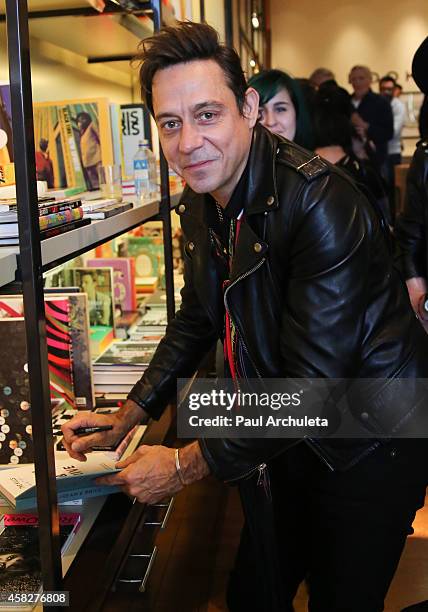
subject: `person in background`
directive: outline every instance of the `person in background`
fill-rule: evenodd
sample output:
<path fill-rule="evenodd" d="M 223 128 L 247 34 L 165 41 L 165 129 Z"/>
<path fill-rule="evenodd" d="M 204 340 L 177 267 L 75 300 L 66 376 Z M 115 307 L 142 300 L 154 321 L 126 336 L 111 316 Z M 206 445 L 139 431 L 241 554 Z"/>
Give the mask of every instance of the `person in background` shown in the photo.
<path fill-rule="evenodd" d="M 402 158 L 401 154 L 402 150 L 401 135 L 405 119 L 405 107 L 403 103 L 398 97 L 394 97 L 394 91 L 396 84 L 395 80 L 391 75 L 386 75 L 379 80 L 379 89 L 380 95 L 387 99 L 390 103 L 393 115 L 393 120 L 394 134 L 392 139 L 388 142 L 388 153 L 386 166 L 387 174 L 386 178 L 388 186 L 388 191 L 391 208 L 393 211 L 395 203 L 395 166 L 401 164 Z"/>
<path fill-rule="evenodd" d="M 335 81 L 335 77 L 334 73 L 330 70 L 324 67 L 320 67 L 313 71 L 309 78 L 309 82 L 316 91 L 320 86 L 320 85 L 327 81 Z"/>
<path fill-rule="evenodd" d="M 401 96 L 403 89 L 401 85 L 396 82 L 395 81 L 394 92 L 393 90 L 393 95 L 395 98 L 399 98 Z"/>
<path fill-rule="evenodd" d="M 350 118 L 352 113 L 349 97 L 343 95 L 344 90 L 337 86 L 323 84 L 318 91 L 313 118 L 313 132 L 315 152 L 323 158 L 341 168 L 351 175 L 368 198 L 381 213 L 390 226 L 392 222 L 389 204 L 382 180 L 369 160 L 358 159 L 352 150 L 353 134 L 353 128 Z"/>
<path fill-rule="evenodd" d="M 249 79 L 248 85 L 256 90 L 260 96 L 259 109 L 259 120 L 261 124 L 271 131 L 306 148 L 312 148 L 311 126 L 309 113 L 298 82 L 286 73 L 277 69 L 260 72 Z"/>
<path fill-rule="evenodd" d="M 367 155 L 376 165 L 383 176 L 386 172 L 386 163 L 388 148 L 388 142 L 393 136 L 393 119 L 391 107 L 388 101 L 371 90 L 372 74 L 369 67 L 357 65 L 350 70 L 349 81 L 354 90 L 351 99 L 354 110 L 351 116 L 351 120 Z M 358 156 L 363 155 L 359 151 Z"/>
<path fill-rule="evenodd" d="M 397 220 L 395 233 L 400 249 L 400 256 L 399 260 L 406 282 L 412 307 L 422 322 L 428 324 L 427 282 L 428 274 L 428 244 L 427 240 L 428 222 L 428 144 L 427 140 L 421 140 L 418 144 L 411 163 L 407 177 L 406 197 L 403 211 Z M 428 36 L 417 50 L 413 59 L 412 70 L 413 77 L 418 87 L 427 97 L 428 91 Z M 422 132 L 426 131 L 428 126 L 424 125 Z M 428 116 L 425 120 L 428 124 Z"/>

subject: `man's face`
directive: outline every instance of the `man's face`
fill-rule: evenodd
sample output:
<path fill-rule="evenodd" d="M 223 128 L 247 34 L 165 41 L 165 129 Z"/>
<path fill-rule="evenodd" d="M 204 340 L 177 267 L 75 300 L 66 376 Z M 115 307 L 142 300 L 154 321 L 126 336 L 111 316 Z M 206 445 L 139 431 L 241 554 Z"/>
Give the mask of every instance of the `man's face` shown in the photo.
<path fill-rule="evenodd" d="M 223 71 L 214 60 L 198 60 L 180 64 L 160 70 L 155 74 L 152 87 L 154 115 L 158 126 L 162 148 L 168 163 L 188 184 L 196 193 L 210 193 L 223 205 L 227 203 L 245 167 L 251 144 L 252 129 L 257 119 L 258 95 L 252 88 L 248 89 L 244 117 L 240 114 L 234 94 L 227 84 Z"/>
<path fill-rule="evenodd" d="M 349 81 L 353 88 L 356 95 L 362 96 L 366 94 L 369 90 L 371 85 L 372 78 L 370 72 L 362 68 L 358 68 L 353 70 L 352 70 L 349 76 Z"/>
<path fill-rule="evenodd" d="M 388 98 L 392 99 L 392 98 L 394 94 L 394 82 L 392 81 L 384 81 L 379 84 L 379 90 L 381 95 Z"/>

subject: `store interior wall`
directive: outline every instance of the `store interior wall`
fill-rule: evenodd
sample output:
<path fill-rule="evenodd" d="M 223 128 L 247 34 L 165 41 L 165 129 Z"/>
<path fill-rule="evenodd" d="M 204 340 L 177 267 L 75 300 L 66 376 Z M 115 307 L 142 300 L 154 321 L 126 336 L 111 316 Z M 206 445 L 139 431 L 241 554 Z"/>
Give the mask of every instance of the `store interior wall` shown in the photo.
<path fill-rule="evenodd" d="M 367 65 L 381 76 L 391 70 L 397 71 L 404 90 L 413 91 L 416 87 L 412 79 L 406 77 L 411 71 L 411 60 L 416 49 L 428 33 L 428 0 L 339 0 L 277 0 L 271 0 L 272 48 L 272 65 L 288 71 L 297 77 L 307 77 L 317 67 L 324 66 L 333 70 L 339 83 L 348 88 L 348 72 L 355 63 Z"/>

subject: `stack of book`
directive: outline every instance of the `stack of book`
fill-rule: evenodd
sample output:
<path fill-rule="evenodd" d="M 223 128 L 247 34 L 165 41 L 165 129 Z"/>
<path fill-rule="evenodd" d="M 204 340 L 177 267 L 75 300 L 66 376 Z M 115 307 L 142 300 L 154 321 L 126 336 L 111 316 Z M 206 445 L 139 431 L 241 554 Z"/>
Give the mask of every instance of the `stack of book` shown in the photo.
<path fill-rule="evenodd" d="M 38 211 L 39 217 L 40 239 L 49 238 L 69 231 L 90 223 L 90 219 L 83 219 L 83 210 L 81 198 L 65 198 L 60 200 L 56 200 L 50 196 L 45 196 L 38 199 Z M 15 198 L 0 200 L 0 245 L 6 246 L 19 244 L 19 240 L 17 202 Z"/>
<path fill-rule="evenodd" d="M 127 393 L 140 378 L 153 356 L 157 346 L 155 343 L 145 342 L 122 341 L 113 343 L 109 348 L 94 361 L 93 366 L 94 385 L 96 393 Z"/>

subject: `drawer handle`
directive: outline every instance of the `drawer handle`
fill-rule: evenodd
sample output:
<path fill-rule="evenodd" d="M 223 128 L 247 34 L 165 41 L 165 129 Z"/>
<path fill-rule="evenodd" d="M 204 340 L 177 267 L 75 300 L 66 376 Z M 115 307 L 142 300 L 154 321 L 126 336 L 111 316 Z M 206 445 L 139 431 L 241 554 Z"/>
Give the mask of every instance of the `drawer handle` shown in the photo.
<path fill-rule="evenodd" d="M 174 503 L 174 497 L 172 497 L 168 505 L 168 508 L 166 512 L 162 523 L 160 529 L 165 529 L 171 513 Z"/>
<path fill-rule="evenodd" d="M 157 521 L 145 521 L 143 525 L 152 526 L 159 526 L 161 530 L 165 529 L 171 513 L 174 502 L 174 497 L 167 503 L 157 504 L 150 507 L 157 508 L 167 508 L 167 510 L 162 521 L 163 522 Z"/>
<path fill-rule="evenodd" d="M 139 588 L 139 592 L 145 592 L 147 582 L 152 568 L 157 554 L 157 547 L 155 546 L 151 554 L 130 554 L 129 557 L 136 558 L 134 557 L 145 558 L 150 558 L 149 562 L 144 575 L 143 579 L 131 579 L 119 578 L 117 582 L 121 583 L 134 584 L 140 584 Z"/>
<path fill-rule="evenodd" d="M 150 558 L 145 574 L 139 588 L 139 592 L 143 593 L 144 592 L 145 592 L 147 582 L 157 554 L 157 547 L 155 546 L 151 555 Z"/>

